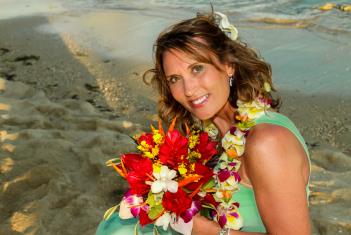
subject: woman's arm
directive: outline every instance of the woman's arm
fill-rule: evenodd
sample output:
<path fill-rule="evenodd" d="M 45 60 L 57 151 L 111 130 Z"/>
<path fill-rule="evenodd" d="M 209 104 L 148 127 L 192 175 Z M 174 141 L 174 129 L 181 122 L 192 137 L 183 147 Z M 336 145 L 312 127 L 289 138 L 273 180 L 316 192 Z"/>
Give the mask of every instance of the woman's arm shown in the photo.
<path fill-rule="evenodd" d="M 308 180 L 309 170 L 309 165 L 307 157 L 302 146 L 295 136 L 287 128 L 269 124 L 260 124 L 252 129 L 247 139 L 245 157 L 245 168 L 247 175 L 254 190 L 257 205 L 263 222 L 266 228 L 268 234 L 282 234 L 287 235 L 292 234 L 307 235 L 311 233 L 306 191 L 306 184 Z M 193 234 L 202 234 L 215 235 L 219 234 L 220 229 L 219 225 L 200 216 L 195 216 L 194 221 Z M 229 235 L 262 234 L 256 233 L 236 231 L 231 230 Z"/>
<path fill-rule="evenodd" d="M 311 233 L 307 198 L 306 191 L 306 185 L 308 181 L 309 173 L 309 165 L 307 156 L 301 144 L 295 136 L 286 128 L 270 124 L 260 124 L 253 128 L 247 139 L 245 162 L 248 177 L 254 190 L 257 205 L 263 222 L 267 230 L 268 234 L 282 234 L 286 235 L 293 234 L 297 234 L 302 235 Z"/>

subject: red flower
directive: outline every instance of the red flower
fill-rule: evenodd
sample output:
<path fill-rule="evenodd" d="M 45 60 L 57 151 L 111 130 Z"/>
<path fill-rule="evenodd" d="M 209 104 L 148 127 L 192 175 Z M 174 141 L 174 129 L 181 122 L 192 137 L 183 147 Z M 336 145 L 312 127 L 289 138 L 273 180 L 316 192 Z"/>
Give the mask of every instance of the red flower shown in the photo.
<path fill-rule="evenodd" d="M 188 140 L 180 134 L 180 132 L 176 130 L 167 133 L 165 140 L 165 141 L 160 148 L 159 155 L 159 159 L 161 163 L 169 166 L 173 169 L 178 165 L 187 154 L 188 152 Z"/>
<path fill-rule="evenodd" d="M 203 203 L 205 204 L 209 204 L 214 206 L 216 209 L 219 204 L 219 202 L 217 202 L 214 198 L 213 194 L 209 193 L 207 193 L 203 199 Z"/>
<path fill-rule="evenodd" d="M 130 153 L 132 154 L 123 154 L 121 157 L 121 162 L 122 160 L 125 168 L 126 168 L 127 174 L 126 178 L 129 184 L 131 193 L 133 194 L 142 195 L 147 193 L 150 189 L 150 185 L 146 184 L 146 181 L 150 180 L 150 175 L 151 177 L 153 169 L 152 166 L 152 162 L 149 158 L 145 158 L 140 154 L 136 154 Z"/>
<path fill-rule="evenodd" d="M 149 145 L 153 147 L 155 146 L 155 144 L 153 138 L 153 134 L 151 133 L 145 133 L 143 134 L 139 137 L 137 141 L 139 145 L 140 144 L 141 144 L 142 141 L 144 141 Z"/>
<path fill-rule="evenodd" d="M 145 210 L 141 209 L 139 215 L 139 219 L 140 225 L 144 226 L 153 222 L 153 220 L 151 220 L 148 216 L 147 212 Z"/>
<path fill-rule="evenodd" d="M 199 163 L 195 163 L 194 173 L 199 175 L 203 177 L 199 180 L 199 181 L 191 183 L 185 186 L 186 188 L 192 191 L 196 190 L 199 186 L 204 184 L 210 180 L 213 175 L 214 174 L 212 169 L 206 166 Z"/>
<path fill-rule="evenodd" d="M 171 193 L 168 191 L 164 194 L 162 204 L 164 208 L 168 211 L 174 212 L 177 216 L 179 216 L 184 212 L 191 207 L 192 201 L 192 199 L 188 197 L 186 193 L 180 188 L 177 189 L 179 190 L 175 193 Z"/>
<path fill-rule="evenodd" d="M 201 158 L 200 161 L 202 164 L 206 164 L 208 160 L 210 160 L 216 153 L 217 155 L 217 150 L 216 148 L 217 142 L 211 140 L 206 132 L 201 132 L 199 138 L 199 142 L 195 148 L 195 150 L 201 154 Z"/>

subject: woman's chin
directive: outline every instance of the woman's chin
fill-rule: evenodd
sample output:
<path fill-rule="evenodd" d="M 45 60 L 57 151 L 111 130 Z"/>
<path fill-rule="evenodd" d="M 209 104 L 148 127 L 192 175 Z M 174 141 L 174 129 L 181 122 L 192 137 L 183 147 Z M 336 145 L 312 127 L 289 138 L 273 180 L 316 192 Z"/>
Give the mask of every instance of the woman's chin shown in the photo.
<path fill-rule="evenodd" d="M 205 121 L 211 119 L 214 115 L 209 114 L 205 113 L 201 114 L 194 114 L 194 116 L 198 119 L 202 121 Z"/>

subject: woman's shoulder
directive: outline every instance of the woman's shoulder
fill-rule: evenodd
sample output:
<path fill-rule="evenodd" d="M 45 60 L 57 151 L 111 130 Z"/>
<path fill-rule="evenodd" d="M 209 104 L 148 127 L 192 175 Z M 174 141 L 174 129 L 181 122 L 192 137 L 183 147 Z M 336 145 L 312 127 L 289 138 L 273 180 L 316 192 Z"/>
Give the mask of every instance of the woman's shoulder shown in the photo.
<path fill-rule="evenodd" d="M 267 122 L 257 123 L 254 127 L 251 128 L 247 137 L 247 146 L 245 147 L 251 147 L 255 146 L 258 147 L 262 147 L 260 146 L 266 147 L 272 144 L 274 144 L 274 146 L 277 142 L 284 141 L 288 141 L 292 138 L 295 138 L 294 134 L 287 128 L 283 126 L 272 123 Z"/>
<path fill-rule="evenodd" d="M 293 164 L 294 162 L 298 163 L 304 159 L 296 157 L 298 155 L 305 156 L 305 152 L 303 147 L 300 143 L 295 134 L 287 128 L 283 126 L 270 123 L 260 123 L 253 127 L 250 131 L 247 138 L 246 143 L 246 153 L 245 151 L 246 162 L 250 164 L 262 164 L 266 165 L 279 164 L 287 164 L 285 163 Z"/>

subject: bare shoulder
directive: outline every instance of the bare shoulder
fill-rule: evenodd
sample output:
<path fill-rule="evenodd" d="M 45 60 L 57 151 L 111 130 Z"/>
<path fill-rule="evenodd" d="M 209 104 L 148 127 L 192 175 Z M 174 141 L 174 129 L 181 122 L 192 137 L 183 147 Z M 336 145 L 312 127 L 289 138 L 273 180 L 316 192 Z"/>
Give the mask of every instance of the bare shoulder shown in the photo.
<path fill-rule="evenodd" d="M 288 129 L 284 127 L 273 124 L 266 123 L 262 123 L 252 128 L 247 138 L 246 149 L 248 153 L 257 152 L 257 151 L 263 154 L 267 153 L 271 154 L 276 152 L 289 150 L 289 152 L 296 150 L 298 151 L 300 150 L 304 153 L 303 147 L 295 135 Z"/>
<path fill-rule="evenodd" d="M 253 144 L 258 145 L 256 144 L 263 143 L 260 145 L 267 144 L 277 141 L 289 141 L 296 139 L 295 135 L 289 130 L 286 128 L 278 125 L 266 123 L 262 123 L 257 125 L 251 129 L 248 138 L 247 137 L 249 146 L 247 147 L 252 147 L 251 145 Z"/>
<path fill-rule="evenodd" d="M 272 124 L 262 123 L 252 128 L 247 138 L 246 149 L 245 162 L 248 168 L 248 171 L 253 174 L 249 174 L 254 177 L 254 172 L 258 172 L 264 167 L 266 174 L 268 169 L 270 173 L 282 174 L 287 171 L 301 172 L 308 164 L 307 157 L 303 147 L 295 135 L 291 131 L 284 127 Z"/>

